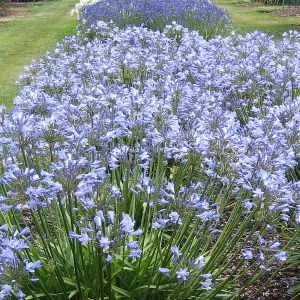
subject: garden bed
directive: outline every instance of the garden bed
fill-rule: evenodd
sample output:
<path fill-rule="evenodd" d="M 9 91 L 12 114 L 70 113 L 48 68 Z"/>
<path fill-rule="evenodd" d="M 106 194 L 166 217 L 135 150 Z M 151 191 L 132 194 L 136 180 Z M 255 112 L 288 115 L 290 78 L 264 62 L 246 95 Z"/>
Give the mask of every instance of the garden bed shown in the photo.
<path fill-rule="evenodd" d="M 2 161 L 0 176 L 0 299 L 47 299 L 51 300 L 128 299 L 134 300 L 179 299 L 282 299 L 297 299 L 299 290 L 293 296 L 290 289 L 297 284 L 300 238 L 300 132 L 299 128 L 300 94 L 300 33 L 290 31 L 279 40 L 258 30 L 242 36 L 233 32 L 231 20 L 225 11 L 205 1 L 181 0 L 121 2 L 117 0 L 84 5 L 78 12 L 80 24 L 76 35 L 64 39 L 54 50 L 34 61 L 19 78 L 20 94 L 14 101 L 14 108 L 8 112 L 0 105 L 0 154 Z M 273 8 L 260 8 L 261 16 L 269 17 Z M 27 43 L 32 48 L 34 38 Z"/>
<path fill-rule="evenodd" d="M 6 3 L 1 7 L 0 8 L 0 18 L 17 17 L 22 17 L 26 15 L 26 12 L 18 9 L 31 7 L 32 6 L 31 4 L 23 3 Z M 0 25 L 1 27 L 1 23 Z"/>
<path fill-rule="evenodd" d="M 266 3 L 258 2 L 243 2 L 236 4 L 241 7 L 261 7 L 270 6 L 265 4 Z"/>
<path fill-rule="evenodd" d="M 275 276 L 271 278 L 272 274 L 267 275 L 262 278 L 261 282 L 269 281 L 262 289 L 263 290 L 259 291 L 260 287 L 259 283 L 254 285 L 247 289 L 240 299 L 244 300 L 248 299 L 257 292 L 259 292 L 255 297 L 250 299 L 261 300 L 273 300 L 271 299 L 290 300 L 295 294 L 291 290 L 295 285 L 299 271 L 297 268 L 284 268 L 278 272 Z"/>
<path fill-rule="evenodd" d="M 300 17 L 300 7 L 289 7 L 283 10 L 274 11 L 270 13 L 272 15 L 276 17 L 285 18 L 295 17 L 298 18 Z"/>

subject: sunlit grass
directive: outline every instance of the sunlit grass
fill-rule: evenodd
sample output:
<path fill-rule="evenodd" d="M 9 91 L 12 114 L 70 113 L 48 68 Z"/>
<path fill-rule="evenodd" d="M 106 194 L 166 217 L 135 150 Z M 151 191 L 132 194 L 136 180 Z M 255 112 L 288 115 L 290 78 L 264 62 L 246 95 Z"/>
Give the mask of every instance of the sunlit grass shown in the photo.
<path fill-rule="evenodd" d="M 238 28 L 237 32 L 245 33 L 251 31 L 258 30 L 270 33 L 279 36 L 284 32 L 291 30 L 298 30 L 300 25 L 300 18 L 279 18 L 274 16 L 269 13 L 283 8 L 280 6 L 244 6 L 240 4 L 245 3 L 250 3 L 250 1 L 226 0 L 215 0 L 216 4 L 220 7 L 227 9 L 230 16 L 237 26 Z"/>
<path fill-rule="evenodd" d="M 56 43 L 62 40 L 64 36 L 74 34 L 77 22 L 75 18 L 70 15 L 71 10 L 77 1 L 75 0 L 64 0 L 62 1 L 44 2 L 32 7 L 24 9 L 27 13 L 26 16 L 18 18 L 11 18 L 2 26 L 0 26 L 0 103 L 12 107 L 13 99 L 17 95 L 19 90 L 15 84 L 19 74 L 23 72 L 24 66 L 30 64 L 33 58 L 37 58 L 42 54 L 55 47 Z"/>

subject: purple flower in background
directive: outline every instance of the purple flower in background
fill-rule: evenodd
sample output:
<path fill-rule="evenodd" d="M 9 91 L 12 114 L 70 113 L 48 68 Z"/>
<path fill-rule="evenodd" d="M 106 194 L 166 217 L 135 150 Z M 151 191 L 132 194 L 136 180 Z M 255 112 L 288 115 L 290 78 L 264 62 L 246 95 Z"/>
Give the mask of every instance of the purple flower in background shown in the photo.
<path fill-rule="evenodd" d="M 111 224 L 114 224 L 115 222 L 115 215 L 114 211 L 108 211 L 107 214 L 108 219 Z"/>
<path fill-rule="evenodd" d="M 242 252 L 242 253 L 245 258 L 245 259 L 249 260 L 253 258 L 253 252 L 249 249 Z"/>
<path fill-rule="evenodd" d="M 212 274 L 208 273 L 209 274 L 201 274 L 200 276 L 203 278 L 208 279 L 212 277 Z"/>
<path fill-rule="evenodd" d="M 274 243 L 270 246 L 270 250 L 271 248 L 273 250 L 278 248 L 281 244 L 280 242 L 276 242 Z"/>
<path fill-rule="evenodd" d="M 20 289 L 18 292 L 17 290 L 17 296 L 20 300 L 21 299 L 26 297 L 26 293 L 25 295 Z"/>
<path fill-rule="evenodd" d="M 28 246 L 23 239 L 18 239 L 10 237 L 9 237 L 2 239 L 2 246 L 4 246 L 8 247 L 12 249 L 19 250 L 21 250 L 29 248 Z"/>
<path fill-rule="evenodd" d="M 163 228 L 164 228 L 168 225 L 166 224 L 171 220 L 169 219 L 164 219 L 159 218 L 156 222 Z"/>
<path fill-rule="evenodd" d="M 34 273 L 35 271 L 35 269 L 37 269 L 41 267 L 41 261 L 39 260 L 35 262 L 27 262 L 25 267 L 26 271 L 30 273 Z"/>
<path fill-rule="evenodd" d="M 130 236 L 138 236 L 142 234 L 143 232 L 143 230 L 141 229 L 139 229 L 130 233 Z"/>
<path fill-rule="evenodd" d="M 132 249 L 137 249 L 138 247 L 138 241 L 132 241 L 134 242 L 129 242 L 128 241 L 127 246 Z"/>
<path fill-rule="evenodd" d="M 174 258 L 173 261 L 176 262 L 178 261 L 179 257 L 179 247 L 177 246 L 172 246 L 170 249 L 173 254 Z"/>
<path fill-rule="evenodd" d="M 9 225 L 5 224 L 1 226 L 0 227 L 0 231 L 7 231 L 8 230 L 8 226 Z"/>
<path fill-rule="evenodd" d="M 135 222 L 128 214 L 124 213 L 122 215 L 122 221 L 120 223 L 120 231 L 123 231 L 128 233 L 132 233 L 134 231 L 133 227 L 134 229 Z"/>
<path fill-rule="evenodd" d="M 94 24 L 98 21 L 102 20 L 107 22 L 112 21 L 122 26 L 126 24 L 132 24 L 137 25 L 144 24 L 156 30 L 158 29 L 162 29 L 155 20 L 160 19 L 162 23 L 167 24 L 174 20 L 185 26 L 189 26 L 193 21 L 199 24 L 207 33 L 211 31 L 216 32 L 222 28 L 219 27 L 225 27 L 229 25 L 229 18 L 225 12 L 225 11 L 217 7 L 214 3 L 204 0 L 195 1 L 191 0 L 182 1 L 174 0 L 163 0 L 159 2 L 152 0 L 141 1 L 137 0 L 129 0 L 123 1 L 111 0 L 108 5 L 107 1 L 100 1 L 93 4 L 84 6 L 80 12 L 82 23 Z"/>
<path fill-rule="evenodd" d="M 171 270 L 166 268 L 158 268 L 158 271 L 168 277 L 170 277 L 169 272 L 170 274 Z"/>
<path fill-rule="evenodd" d="M 187 268 L 184 269 L 180 268 L 176 273 L 178 279 L 185 281 L 187 280 L 187 276 L 191 273 L 187 270 Z"/>
<path fill-rule="evenodd" d="M 20 236 L 25 235 L 31 234 L 30 233 L 30 229 L 27 227 L 26 227 L 20 231 L 18 235 Z"/>
<path fill-rule="evenodd" d="M 14 291 L 10 285 L 6 284 L 2 285 L 0 293 L 0 299 L 4 299 L 7 296 L 13 293 Z"/>
<path fill-rule="evenodd" d="M 99 243 L 100 247 L 104 249 L 104 250 L 108 250 L 110 245 L 112 242 L 113 241 L 111 241 L 106 237 L 102 237 L 99 239 Z"/>
<path fill-rule="evenodd" d="M 200 282 L 201 285 L 207 290 L 211 289 L 212 282 L 210 281 L 206 281 L 204 282 Z"/>
<path fill-rule="evenodd" d="M 96 214 L 94 218 L 94 222 L 96 225 L 99 230 L 102 226 L 102 220 L 100 216 Z"/>
<path fill-rule="evenodd" d="M 195 261 L 195 263 L 196 265 L 205 263 L 205 259 L 206 260 L 204 256 L 199 256 Z"/>
<path fill-rule="evenodd" d="M 287 253 L 284 251 L 280 251 L 282 252 L 278 252 L 278 253 L 274 255 L 279 261 L 283 261 L 283 262 L 287 260 Z"/>
<path fill-rule="evenodd" d="M 81 234 L 76 234 L 76 233 L 71 231 L 70 233 L 69 231 L 69 236 L 70 238 L 78 240 L 82 245 L 86 245 L 87 244 L 91 241 L 92 241 L 92 238 L 85 232 Z"/>
<path fill-rule="evenodd" d="M 218 221 L 219 219 L 219 217 L 215 210 L 210 210 L 212 211 L 206 211 L 200 214 L 196 215 L 196 217 L 201 219 L 203 221 L 208 221 L 213 220 Z"/>
<path fill-rule="evenodd" d="M 152 223 L 152 229 L 156 230 L 162 227 L 159 223 L 155 221 L 155 222 Z"/>
<path fill-rule="evenodd" d="M 141 254 L 142 254 L 142 250 L 138 249 L 134 249 L 130 250 L 130 254 L 129 257 L 132 258 L 140 258 Z"/>
<path fill-rule="evenodd" d="M 8 248 L 4 249 L 3 249 L 2 253 L 2 257 L 9 260 L 14 261 L 16 261 L 16 257 L 14 251 L 12 249 Z"/>
<path fill-rule="evenodd" d="M 176 212 L 172 212 L 169 214 L 170 222 L 174 224 L 182 225 L 182 221 L 179 214 Z"/>

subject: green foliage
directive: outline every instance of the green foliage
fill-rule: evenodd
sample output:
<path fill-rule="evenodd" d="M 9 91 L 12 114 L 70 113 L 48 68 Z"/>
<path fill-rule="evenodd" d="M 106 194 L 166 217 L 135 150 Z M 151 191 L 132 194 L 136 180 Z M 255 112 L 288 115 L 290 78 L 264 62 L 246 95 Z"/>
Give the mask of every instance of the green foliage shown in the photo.
<path fill-rule="evenodd" d="M 9 224 L 9 232 L 28 224 L 28 220 L 24 218 L 25 212 L 32 219 L 32 240 L 27 242 L 31 247 L 25 251 L 24 258 L 33 261 L 42 260 L 42 267 L 35 274 L 39 281 L 33 285 L 26 277 L 21 284 L 21 289 L 29 295 L 26 299 L 72 299 L 76 300 L 101 299 L 147 299 L 151 300 L 168 299 L 223 299 L 232 298 L 239 299 L 246 288 L 258 281 L 263 273 L 256 261 L 248 261 L 241 253 L 245 247 L 256 248 L 258 243 L 258 233 L 265 235 L 264 227 L 268 219 L 275 220 L 279 217 L 277 212 L 267 214 L 266 203 L 258 201 L 251 213 L 245 213 L 244 202 L 250 195 L 246 193 L 233 194 L 231 184 L 224 185 L 218 179 L 205 176 L 201 167 L 200 158 L 191 151 L 187 163 L 177 163 L 171 159 L 165 162 L 160 152 L 153 154 L 147 175 L 155 192 L 151 193 L 145 189 L 137 195 L 131 192 L 139 184 L 139 180 L 144 174 L 136 157 L 132 155 L 115 170 L 106 170 L 110 181 L 96 190 L 97 207 L 86 211 L 77 200 L 75 192 L 80 175 L 89 173 L 89 168 L 82 168 L 81 173 L 72 180 L 61 178 L 61 184 L 65 186 L 65 195 L 47 207 L 29 211 L 26 206 L 20 211 L 11 212 L 1 216 L 1 222 Z M 194 189 L 204 199 L 214 204 L 221 221 L 220 224 L 213 219 L 202 222 L 197 216 L 197 211 L 191 207 L 182 205 L 188 198 L 186 194 L 180 193 L 180 189 L 189 189 L 194 182 L 202 183 L 201 190 Z M 166 210 L 166 216 L 174 211 L 179 212 L 182 224 L 176 224 L 157 230 L 151 224 L 159 212 L 158 201 L 161 197 L 159 193 L 166 183 L 174 183 L 175 189 L 174 196 Z M 111 240 L 119 239 L 110 251 L 103 250 L 96 239 L 100 229 L 92 222 L 100 208 L 105 215 L 106 220 L 102 222 L 101 232 Z M 128 234 L 120 235 L 120 224 L 124 213 L 128 213 L 143 232 L 140 238 Z M 50 155 L 46 161 L 41 161 L 32 154 L 28 155 L 23 151 L 24 164 L 39 171 L 55 161 L 50 145 Z M 83 227 L 89 229 L 94 240 L 86 244 L 69 238 L 70 231 L 78 235 Z M 135 73 L 124 68 L 120 77 L 125 86 L 131 87 Z M 130 258 L 129 242 L 137 242 L 142 251 L 140 259 Z M 192 278 L 188 282 L 178 280 L 176 269 L 188 267 Z M 121 191 L 122 201 L 112 200 L 109 193 L 115 185 Z M 267 258 L 266 267 L 274 265 L 273 251 L 266 252 Z M 111 209 L 115 209 L 116 223 L 107 221 L 107 214 Z M 117 141 L 121 144 L 135 145 L 138 141 L 131 138 Z M 179 256 L 175 262 L 171 249 L 174 245 L 179 247 Z M 170 270 L 169 277 L 157 270 L 162 267 Z M 201 256 L 206 259 L 197 265 L 191 263 Z M 297 264 L 300 257 L 296 255 L 291 258 L 291 264 Z M 200 277 L 208 274 L 212 277 L 207 280 Z M 6 188 L 2 185 L 2 194 L 6 196 Z M 255 275 L 246 277 L 249 272 Z M 240 116 L 248 113 L 241 111 Z M 108 254 L 113 258 L 108 261 Z M 209 284 L 206 288 L 203 283 Z"/>
<path fill-rule="evenodd" d="M 7 3 L 9 1 L 7 0 L 0 0 L 0 8 L 5 4 L 3 3 Z"/>
<path fill-rule="evenodd" d="M 155 231 L 151 223 L 158 210 L 158 206 L 148 206 L 144 199 L 157 202 L 159 194 L 148 194 L 146 190 L 138 195 L 130 194 L 129 189 L 137 185 L 142 171 L 134 157 L 130 165 L 123 163 L 119 169 L 110 172 L 111 184 L 105 185 L 99 190 L 98 207 L 102 207 L 105 217 L 112 204 L 108 191 L 111 186 L 118 186 L 124 199 L 116 208 L 116 223 L 102 221 L 102 230 L 111 240 L 118 238 L 121 215 L 128 212 L 143 231 L 143 235 L 139 239 L 134 236 L 128 236 L 108 252 L 100 248 L 96 240 L 84 245 L 69 238 L 69 231 L 79 232 L 78 223 L 83 227 L 90 227 L 96 237 L 98 229 L 92 224 L 97 209 L 84 210 L 71 193 L 67 196 L 65 201 L 54 202 L 51 206 L 27 212 L 33 219 L 32 241 L 27 243 L 31 246 L 26 252 L 26 258 L 32 261 L 41 260 L 43 267 L 35 272 L 39 280 L 33 289 L 25 279 L 22 291 L 30 295 L 27 299 L 79 299 L 83 300 L 94 299 L 150 299 L 154 300 L 165 299 L 224 299 L 232 297 L 238 298 L 245 289 L 259 279 L 263 273 L 255 261 L 247 266 L 245 258 L 239 255 L 245 246 L 255 247 L 257 240 L 257 232 L 262 224 L 262 206 L 258 205 L 249 215 L 244 215 L 243 199 L 232 201 L 232 185 L 222 186 L 218 180 L 204 178 L 199 169 L 195 168 L 196 162 L 192 159 L 185 165 L 164 165 L 160 155 L 151 164 L 149 173 L 154 190 L 160 190 L 166 180 L 174 182 L 176 191 L 183 187 L 188 188 L 188 180 L 192 178 L 196 181 L 207 182 L 201 192 L 202 197 L 213 203 L 218 203 L 218 212 L 225 223 L 221 228 L 213 221 L 201 222 L 196 216 L 197 210 L 182 206 L 187 196 L 176 192 L 176 196 L 167 209 L 167 214 L 177 209 L 182 219 L 182 226 L 175 225 Z M 176 265 L 183 267 L 188 266 L 193 278 L 186 282 L 177 280 L 175 272 L 171 271 L 170 278 L 158 272 L 159 267 L 173 269 Z M 25 207 L 21 213 L 11 212 L 3 218 L 2 222 L 18 227 L 22 221 Z M 137 241 L 143 253 L 140 259 L 130 259 L 126 243 Z M 200 285 L 201 274 L 211 274 L 212 289 L 207 289 Z M 236 284 L 251 269 L 257 276 L 248 279 L 236 290 Z M 179 257 L 175 263 L 170 248 L 175 245 L 179 247 Z M 199 265 L 190 266 L 189 261 L 198 257 L 206 257 Z M 211 229 L 222 229 L 221 234 L 216 236 Z M 132 177 L 122 180 L 128 172 L 133 173 Z M 112 257 L 112 262 L 106 261 L 109 253 Z"/>

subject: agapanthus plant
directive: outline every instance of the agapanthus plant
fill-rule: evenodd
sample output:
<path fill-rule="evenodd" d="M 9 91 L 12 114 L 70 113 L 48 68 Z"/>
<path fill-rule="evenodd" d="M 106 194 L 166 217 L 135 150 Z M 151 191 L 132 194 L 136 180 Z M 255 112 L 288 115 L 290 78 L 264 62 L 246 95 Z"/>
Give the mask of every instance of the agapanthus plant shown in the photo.
<path fill-rule="evenodd" d="M 175 0 L 164 0 L 160 1 L 152 0 L 129 0 L 123 1 L 115 0 L 111 1 L 101 0 L 95 3 L 83 5 L 78 12 L 80 22 L 83 27 L 97 23 L 97 21 L 104 21 L 108 22 L 112 21 L 122 27 L 129 25 L 129 24 L 138 26 L 143 25 L 155 30 L 163 30 L 166 25 L 174 21 L 190 29 L 198 30 L 206 37 L 211 37 L 217 34 L 226 33 L 230 32 L 230 20 L 228 14 L 222 9 L 216 6 L 214 2 L 205 0 L 187 0 L 183 1 Z"/>
<path fill-rule="evenodd" d="M 262 276 L 279 268 L 287 259 L 288 243 L 280 238 L 277 228 L 297 219 L 299 214 L 299 179 L 298 175 L 299 141 L 299 114 L 300 100 L 296 97 L 299 86 L 299 35 L 291 33 L 278 42 L 261 33 L 204 40 L 197 31 L 189 31 L 174 23 L 161 32 L 139 27 L 120 29 L 111 24 L 100 22 L 91 29 L 98 34 L 91 41 L 88 33 L 68 38 L 51 53 L 34 62 L 20 79 L 21 95 L 15 99 L 15 108 L 7 114 L 1 107 L 1 229 L 10 243 L 1 246 L 1 297 L 37 299 L 212 299 L 240 296 L 247 287 Z M 18 243 L 25 245 L 16 251 L 10 246 Z"/>

